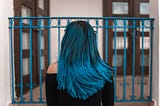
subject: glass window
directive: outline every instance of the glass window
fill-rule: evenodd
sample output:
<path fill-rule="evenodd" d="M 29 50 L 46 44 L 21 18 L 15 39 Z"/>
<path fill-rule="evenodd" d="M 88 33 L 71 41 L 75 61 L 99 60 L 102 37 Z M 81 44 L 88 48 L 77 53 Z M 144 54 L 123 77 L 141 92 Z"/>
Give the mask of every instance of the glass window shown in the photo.
<path fill-rule="evenodd" d="M 149 4 L 150 3 L 140 3 L 140 14 L 147 14 L 148 15 L 150 11 Z"/>
<path fill-rule="evenodd" d="M 149 66 L 149 55 L 144 55 L 143 61 L 144 61 L 143 67 L 144 66 Z M 142 55 L 140 55 L 140 66 L 142 66 Z"/>
<path fill-rule="evenodd" d="M 150 47 L 150 38 L 148 37 L 144 37 L 144 49 L 149 49 Z M 140 49 L 142 49 L 142 37 L 140 37 Z"/>
<path fill-rule="evenodd" d="M 23 76 L 28 75 L 29 75 L 29 71 L 30 67 L 29 58 L 23 58 Z"/>
<path fill-rule="evenodd" d="M 41 56 L 42 66 L 42 70 L 45 69 L 45 56 Z"/>
<path fill-rule="evenodd" d="M 128 14 L 128 2 L 113 2 L 112 5 L 112 13 L 115 14 Z"/>
<path fill-rule="evenodd" d="M 116 37 L 116 49 L 124 49 L 124 37 Z M 128 47 L 128 37 L 126 37 L 126 43 L 125 41 L 126 45 L 126 50 Z M 112 43 L 112 47 L 114 50 L 114 37 Z"/>
<path fill-rule="evenodd" d="M 123 66 L 123 55 L 118 55 L 120 54 L 116 55 L 116 66 L 119 67 Z M 114 66 L 115 59 L 114 61 L 115 58 L 115 55 L 113 55 L 113 61 L 112 66 Z"/>
<path fill-rule="evenodd" d="M 22 47 L 25 51 L 25 49 L 30 49 L 30 37 L 29 33 L 23 32 L 22 35 Z"/>
<path fill-rule="evenodd" d="M 41 25 L 42 27 L 45 26 L 45 20 L 43 18 L 41 21 Z M 44 17 L 41 15 L 39 15 L 39 17 Z M 40 28 L 43 29 L 45 28 Z"/>
<path fill-rule="evenodd" d="M 44 0 L 39 0 L 39 5 L 38 3 L 39 7 L 40 8 L 43 10 L 44 10 Z"/>
<path fill-rule="evenodd" d="M 45 49 L 45 37 L 43 36 L 41 36 L 41 49 Z"/>
<path fill-rule="evenodd" d="M 23 5 L 22 6 L 22 10 L 21 11 L 22 17 L 27 17 L 31 16 L 31 9 L 30 9 L 27 7 Z M 28 24 L 29 24 L 29 20 L 27 19 L 26 18 L 23 22 L 23 23 Z"/>

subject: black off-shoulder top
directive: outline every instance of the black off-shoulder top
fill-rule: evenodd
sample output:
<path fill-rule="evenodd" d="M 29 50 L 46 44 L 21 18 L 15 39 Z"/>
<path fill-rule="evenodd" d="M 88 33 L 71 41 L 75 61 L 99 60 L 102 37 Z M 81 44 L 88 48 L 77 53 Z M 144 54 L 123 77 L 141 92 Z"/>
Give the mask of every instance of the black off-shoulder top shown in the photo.
<path fill-rule="evenodd" d="M 47 106 L 114 106 L 114 90 L 113 83 L 107 82 L 106 83 L 102 90 L 99 91 L 93 95 L 89 97 L 85 100 L 72 98 L 67 92 L 66 90 L 57 90 L 57 83 L 56 76 L 58 75 L 54 74 L 46 74 L 45 81 L 46 90 L 46 94 Z"/>

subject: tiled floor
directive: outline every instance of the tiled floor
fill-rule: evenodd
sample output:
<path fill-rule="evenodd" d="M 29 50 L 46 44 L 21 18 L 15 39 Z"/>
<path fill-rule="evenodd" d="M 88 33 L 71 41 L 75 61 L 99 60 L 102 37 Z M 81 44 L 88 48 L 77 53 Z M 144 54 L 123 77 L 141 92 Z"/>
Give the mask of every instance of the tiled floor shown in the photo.
<path fill-rule="evenodd" d="M 116 86 L 116 91 L 117 99 L 122 99 L 123 97 L 123 81 L 124 77 L 122 76 L 117 76 L 116 81 L 117 79 Z M 135 99 L 139 99 L 141 94 L 141 77 L 138 77 L 138 76 L 134 78 L 134 91 Z M 127 86 L 126 87 L 126 99 L 128 100 L 132 98 L 130 97 L 132 94 L 132 78 L 131 76 L 127 76 L 126 79 Z M 146 100 L 147 96 L 149 96 L 149 79 L 148 77 L 144 77 L 144 97 Z M 40 87 L 38 87 L 33 90 L 33 95 L 34 101 L 38 101 L 40 97 Z M 43 82 L 42 89 L 42 96 L 44 99 L 45 102 L 45 85 Z M 24 95 L 25 99 L 25 101 L 29 101 L 30 97 L 30 93 L 28 93 Z"/>
<path fill-rule="evenodd" d="M 39 101 L 40 95 L 40 87 L 36 87 L 38 88 L 33 89 L 33 101 Z M 44 103 L 46 101 L 45 88 L 45 83 L 43 83 L 42 86 L 42 96 Z M 30 92 L 24 95 L 25 101 L 29 101 L 30 97 Z"/>
<path fill-rule="evenodd" d="M 138 76 L 134 78 L 134 84 L 133 82 L 134 86 L 134 87 L 133 89 L 132 82 L 132 78 L 131 76 L 127 76 L 126 79 L 126 99 L 129 100 L 130 100 L 132 95 L 132 91 L 134 90 L 134 93 L 135 99 L 140 99 L 141 95 L 141 78 L 142 77 Z M 117 76 L 116 91 L 117 99 L 123 99 L 123 83 L 124 79 L 123 76 L 119 76 L 118 78 Z M 144 98 L 147 99 L 149 95 L 150 87 L 149 77 L 145 76 L 147 77 L 144 77 L 144 88 L 143 92 L 144 94 Z"/>

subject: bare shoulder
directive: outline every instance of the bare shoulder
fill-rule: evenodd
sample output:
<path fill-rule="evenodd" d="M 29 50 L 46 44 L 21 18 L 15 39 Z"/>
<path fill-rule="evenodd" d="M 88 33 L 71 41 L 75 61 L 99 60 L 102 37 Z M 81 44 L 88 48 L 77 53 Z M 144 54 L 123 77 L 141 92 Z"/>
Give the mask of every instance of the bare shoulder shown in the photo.
<path fill-rule="evenodd" d="M 49 74 L 53 74 L 57 73 L 57 70 L 58 64 L 59 63 L 55 62 L 51 64 L 50 65 L 48 68 L 47 73 Z"/>

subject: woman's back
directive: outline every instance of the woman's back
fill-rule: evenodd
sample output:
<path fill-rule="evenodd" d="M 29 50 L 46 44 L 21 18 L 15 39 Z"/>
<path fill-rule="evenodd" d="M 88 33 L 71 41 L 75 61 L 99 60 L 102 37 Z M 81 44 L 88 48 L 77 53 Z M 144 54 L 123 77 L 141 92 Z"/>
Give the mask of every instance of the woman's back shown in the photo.
<path fill-rule="evenodd" d="M 109 82 L 106 82 L 105 86 L 100 90 L 98 91 L 93 95 L 89 97 L 85 100 L 81 99 L 76 99 L 72 97 L 68 94 L 66 90 L 58 90 L 57 87 L 57 79 L 56 81 L 57 73 L 57 63 L 53 63 L 55 64 L 51 64 L 47 72 L 45 82 L 46 80 L 46 92 L 47 102 L 47 106 L 101 106 L 102 103 L 102 106 L 114 106 L 114 102 L 113 98 L 114 98 L 113 88 L 113 84 Z"/>

